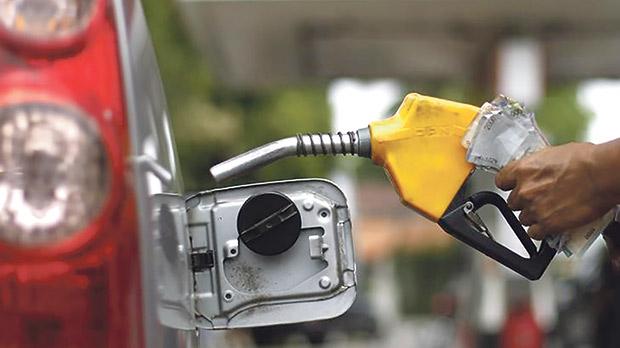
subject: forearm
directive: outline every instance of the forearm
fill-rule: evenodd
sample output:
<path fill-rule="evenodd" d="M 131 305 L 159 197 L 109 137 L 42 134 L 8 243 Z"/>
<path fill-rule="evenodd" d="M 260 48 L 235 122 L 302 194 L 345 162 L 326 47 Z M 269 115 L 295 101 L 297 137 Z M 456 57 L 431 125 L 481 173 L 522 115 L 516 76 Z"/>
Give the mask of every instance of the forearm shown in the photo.
<path fill-rule="evenodd" d="M 612 206 L 620 203 L 620 138 L 612 141 L 594 146 L 592 157 L 592 167 L 591 178 L 604 204 Z"/>

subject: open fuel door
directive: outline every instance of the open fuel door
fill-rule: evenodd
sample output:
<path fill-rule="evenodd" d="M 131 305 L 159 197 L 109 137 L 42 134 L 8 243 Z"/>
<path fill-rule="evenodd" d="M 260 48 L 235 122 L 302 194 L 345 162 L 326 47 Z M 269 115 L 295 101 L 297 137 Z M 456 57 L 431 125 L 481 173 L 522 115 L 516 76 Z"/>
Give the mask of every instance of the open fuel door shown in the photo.
<path fill-rule="evenodd" d="M 356 295 L 355 265 L 350 218 L 345 196 L 333 183 L 323 180 L 294 180 L 233 187 L 202 192 L 183 200 L 180 196 L 162 195 L 153 219 L 156 223 L 154 252 L 157 272 L 155 276 L 159 294 L 159 317 L 164 325 L 182 329 L 206 328 L 218 329 L 262 326 L 332 318 L 341 314 L 349 308 Z"/>

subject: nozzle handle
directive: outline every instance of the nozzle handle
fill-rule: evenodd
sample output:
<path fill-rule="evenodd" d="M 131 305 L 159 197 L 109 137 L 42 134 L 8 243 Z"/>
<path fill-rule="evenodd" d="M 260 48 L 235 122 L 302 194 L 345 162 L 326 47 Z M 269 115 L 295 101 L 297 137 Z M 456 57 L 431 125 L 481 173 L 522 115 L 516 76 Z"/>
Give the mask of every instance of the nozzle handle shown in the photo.
<path fill-rule="evenodd" d="M 503 197 L 493 192 L 484 191 L 473 194 L 460 205 L 444 214 L 438 224 L 447 232 L 463 242 L 474 248 L 530 280 L 536 280 L 540 278 L 557 252 L 543 240 L 538 250 L 527 233 L 507 204 Z M 529 258 L 523 257 L 494 240 L 491 236 L 485 234 L 481 229 L 480 222 L 473 221 L 471 217 L 479 209 L 486 205 L 493 205 L 498 209 L 530 256 Z"/>

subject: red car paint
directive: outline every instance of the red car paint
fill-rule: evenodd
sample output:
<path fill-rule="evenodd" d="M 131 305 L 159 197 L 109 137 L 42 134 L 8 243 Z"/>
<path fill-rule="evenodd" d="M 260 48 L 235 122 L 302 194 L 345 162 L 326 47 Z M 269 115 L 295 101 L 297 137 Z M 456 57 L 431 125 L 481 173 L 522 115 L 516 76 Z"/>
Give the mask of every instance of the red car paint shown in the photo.
<path fill-rule="evenodd" d="M 24 248 L 0 244 L 0 325 L 3 329 L 0 338 L 0 347 L 139 347 L 143 345 L 141 314 L 141 291 L 136 208 L 131 179 L 125 164 L 129 151 L 128 127 L 124 108 L 122 83 L 114 21 L 111 9 L 105 0 L 96 5 L 105 12 L 94 17 L 84 34 L 84 41 L 74 40 L 75 49 L 66 50 L 72 43 L 60 42 L 63 54 L 41 57 L 40 47 L 33 49 L 32 54 L 23 45 L 16 49 L 13 41 L 4 41 L 6 34 L 0 40 L 0 106 L 21 101 L 51 101 L 78 107 L 95 120 L 99 128 L 107 155 L 111 181 L 107 198 L 101 213 L 83 230 L 58 244 L 34 248 Z"/>

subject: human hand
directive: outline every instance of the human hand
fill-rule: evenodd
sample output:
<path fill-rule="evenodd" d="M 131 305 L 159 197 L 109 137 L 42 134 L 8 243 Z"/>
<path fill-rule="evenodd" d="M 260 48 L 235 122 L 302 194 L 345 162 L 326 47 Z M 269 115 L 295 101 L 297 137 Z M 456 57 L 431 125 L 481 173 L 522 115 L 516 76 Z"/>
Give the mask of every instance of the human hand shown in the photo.
<path fill-rule="evenodd" d="M 587 224 L 602 216 L 612 208 L 615 204 L 598 184 L 596 179 L 598 163 L 595 154 L 596 145 L 589 143 L 572 143 L 564 145 L 547 148 L 510 163 L 501 170 L 496 177 L 496 186 L 505 191 L 512 190 L 507 200 L 508 206 L 512 209 L 521 211 L 519 219 L 524 226 L 530 226 L 528 232 L 533 239 L 541 239 L 550 234 L 555 234 Z"/>

